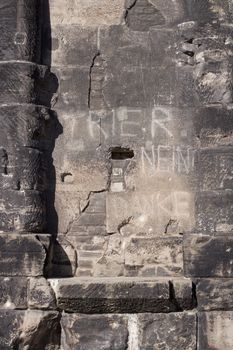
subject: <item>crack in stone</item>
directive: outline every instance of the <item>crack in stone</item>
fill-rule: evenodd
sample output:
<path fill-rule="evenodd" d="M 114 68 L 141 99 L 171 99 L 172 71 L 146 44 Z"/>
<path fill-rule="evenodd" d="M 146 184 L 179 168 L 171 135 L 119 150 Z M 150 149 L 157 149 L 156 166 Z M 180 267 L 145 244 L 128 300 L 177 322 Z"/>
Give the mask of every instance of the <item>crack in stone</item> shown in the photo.
<path fill-rule="evenodd" d="M 95 60 L 100 56 L 100 52 L 98 51 L 93 58 L 90 68 L 89 73 L 89 80 L 88 97 L 88 107 L 90 110 L 91 106 L 91 99 L 92 83 L 92 71 L 95 64 Z"/>

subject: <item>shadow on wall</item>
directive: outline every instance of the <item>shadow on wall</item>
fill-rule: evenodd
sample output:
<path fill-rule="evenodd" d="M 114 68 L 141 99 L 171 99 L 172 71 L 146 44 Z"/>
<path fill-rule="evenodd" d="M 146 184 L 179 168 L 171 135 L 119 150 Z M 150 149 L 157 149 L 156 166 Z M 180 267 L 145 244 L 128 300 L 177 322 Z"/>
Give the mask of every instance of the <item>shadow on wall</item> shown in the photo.
<path fill-rule="evenodd" d="M 56 112 L 50 109 L 50 120 L 48 124 L 47 131 L 47 135 L 48 143 L 45 154 L 47 174 L 46 207 L 46 212 L 47 232 L 51 234 L 56 237 L 57 236 L 58 222 L 58 217 L 54 205 L 55 200 L 56 180 L 56 174 L 52 156 L 55 145 L 56 140 L 63 131 L 62 127 L 58 120 Z M 59 85 L 57 77 L 52 73 L 50 72 L 52 48 L 51 31 L 50 15 L 49 0 L 43 0 L 42 13 L 41 12 L 42 23 L 42 27 L 41 60 L 42 64 L 49 68 L 48 72 L 48 76 L 45 76 L 43 82 L 40 83 L 40 87 L 43 95 L 43 91 L 45 91 L 44 98 L 50 99 L 46 105 L 52 108 L 53 106 L 53 100 L 56 95 Z"/>
<path fill-rule="evenodd" d="M 63 128 L 58 119 L 57 113 L 51 109 L 50 112 L 50 118 L 47 129 L 47 134 L 48 144 L 46 148 L 45 158 L 46 162 L 47 176 L 46 205 L 46 212 L 47 232 L 53 236 L 53 245 L 51 263 L 45 267 L 45 275 L 48 277 L 69 277 L 73 276 L 72 264 L 64 248 L 64 244 L 57 238 L 58 234 L 58 216 L 55 207 L 56 179 L 56 170 L 53 161 L 53 153 L 55 146 L 56 140 L 63 132 Z M 48 72 L 49 72 L 48 76 L 45 76 L 43 81 L 40 85 L 40 93 L 42 90 L 42 94 L 45 104 L 51 108 L 55 105 L 57 97 L 57 93 L 59 86 L 58 80 L 55 74 L 50 72 L 52 57 L 52 40 L 50 16 L 49 0 L 43 0 L 42 16 L 42 34 L 41 57 L 41 63 L 49 68 Z"/>

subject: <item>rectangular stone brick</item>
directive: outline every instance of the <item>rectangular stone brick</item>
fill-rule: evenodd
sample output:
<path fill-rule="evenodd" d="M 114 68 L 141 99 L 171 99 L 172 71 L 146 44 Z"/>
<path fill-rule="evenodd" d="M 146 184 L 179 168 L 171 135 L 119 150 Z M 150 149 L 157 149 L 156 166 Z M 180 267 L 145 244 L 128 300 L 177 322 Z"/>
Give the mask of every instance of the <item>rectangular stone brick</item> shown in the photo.
<path fill-rule="evenodd" d="M 205 235 L 191 234 L 189 235 L 185 235 L 184 240 L 184 272 L 186 276 L 199 277 L 226 277 L 228 278 L 233 277 L 233 236 L 213 236 Z"/>
<path fill-rule="evenodd" d="M 157 266 L 157 276 L 174 276 L 181 275 L 183 270 L 183 252 L 182 243 L 183 239 L 179 237 L 154 238 L 150 237 L 149 238 L 143 237 L 133 237 L 129 242 L 126 247 L 125 264 L 127 266 L 135 266 L 144 267 Z"/>
<path fill-rule="evenodd" d="M 48 246 L 44 245 L 43 240 L 41 243 L 36 235 L 28 234 L 27 236 L 26 234 L 18 235 L 13 233 L 7 234 L 0 234 L 0 276 L 42 276 L 44 272 L 45 263 L 47 256 L 47 249 L 49 249 L 49 236 L 44 237 Z"/>
<path fill-rule="evenodd" d="M 214 310 L 233 310 L 233 279 L 229 278 L 212 278 L 208 279 L 200 279 L 197 284 L 197 299 L 198 309 L 202 311 L 203 310 L 207 311 Z"/>
<path fill-rule="evenodd" d="M 28 279 L 23 277 L 0 277 L 0 308 L 3 309 L 26 309 L 28 304 L 27 301 L 27 293 Z"/>
<path fill-rule="evenodd" d="M 25 311 L 13 310 L 6 311 L 0 310 L 0 349 L 9 350 L 15 349 L 19 346 L 30 349 L 43 349 L 50 348 L 55 350 L 59 350 L 60 338 L 60 331 L 59 314 L 58 312 L 38 311 L 29 310 Z"/>
<path fill-rule="evenodd" d="M 65 26 L 60 24 L 53 27 L 52 30 L 53 33 L 51 46 L 52 52 L 48 48 L 43 52 L 45 64 L 52 65 L 53 67 L 62 66 L 77 66 L 86 67 L 90 68 L 93 60 L 98 51 L 97 44 L 97 29 L 88 27 L 84 28 L 81 26 Z M 50 62 L 50 58 L 52 55 L 52 62 Z M 49 31 L 49 28 L 46 29 Z"/>
<path fill-rule="evenodd" d="M 67 314 L 63 314 L 61 321 L 62 332 L 61 337 L 61 350 L 85 349 L 94 350 L 110 349 L 115 350 L 126 349 L 128 341 L 128 330 L 127 328 L 128 324 L 126 316 L 118 315 L 89 315 Z"/>
<path fill-rule="evenodd" d="M 196 313 L 182 313 L 160 314 L 143 314 L 138 316 L 138 320 L 139 348 L 141 350 L 153 350 L 151 349 L 162 350 L 164 349 L 169 350 L 196 350 Z"/>
<path fill-rule="evenodd" d="M 56 295 L 58 306 L 61 309 L 69 312 L 94 313 L 108 313 L 121 312 L 125 313 L 142 312 L 170 312 L 168 311 L 176 309 L 170 300 L 170 286 L 168 280 L 155 280 L 135 281 L 129 278 L 125 279 L 119 279 L 114 280 L 106 278 L 101 279 L 93 278 L 86 279 L 75 278 L 71 279 L 67 279 L 49 280 L 54 290 Z"/>
<path fill-rule="evenodd" d="M 233 232 L 233 199 L 232 190 L 220 190 L 218 191 L 210 191 L 200 192 L 196 194 L 195 204 L 196 212 L 196 230 L 201 233 L 209 234 L 217 232 L 218 233 L 226 233 Z M 226 172 L 226 181 L 222 176 L 222 184 L 227 187 L 227 184 L 231 186 L 231 180 L 229 177 L 227 181 L 227 176 L 229 176 L 229 170 L 225 169 L 221 169 Z M 209 181 L 215 183 L 216 183 L 215 177 L 219 176 L 213 174 L 213 179 L 209 174 Z"/>

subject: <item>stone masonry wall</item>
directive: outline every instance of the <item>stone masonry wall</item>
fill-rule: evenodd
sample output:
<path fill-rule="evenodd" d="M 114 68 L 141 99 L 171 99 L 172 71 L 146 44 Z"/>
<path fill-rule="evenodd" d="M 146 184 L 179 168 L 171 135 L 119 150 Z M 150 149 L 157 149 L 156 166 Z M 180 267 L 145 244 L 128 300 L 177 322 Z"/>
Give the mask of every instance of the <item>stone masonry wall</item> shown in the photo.
<path fill-rule="evenodd" d="M 233 176 L 232 172 L 233 114 L 232 73 L 233 55 L 233 0 L 0 0 L 0 24 L 2 39 L 0 43 L 0 193 L 0 350 L 233 350 L 233 303 Z"/>

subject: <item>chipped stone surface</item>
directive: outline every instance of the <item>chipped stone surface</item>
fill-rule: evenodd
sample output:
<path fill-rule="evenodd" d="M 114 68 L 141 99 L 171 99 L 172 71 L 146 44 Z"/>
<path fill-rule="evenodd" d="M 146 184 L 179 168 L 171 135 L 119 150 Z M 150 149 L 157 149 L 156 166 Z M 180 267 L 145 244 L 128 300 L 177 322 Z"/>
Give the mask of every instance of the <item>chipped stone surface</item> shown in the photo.
<path fill-rule="evenodd" d="M 49 283 L 45 278 L 41 277 L 37 278 L 31 278 L 29 279 L 28 292 L 28 305 L 30 309 L 56 309 L 56 302 L 54 293 Z"/>
<path fill-rule="evenodd" d="M 27 311 L 20 311 L 0 311 L 0 347 L 5 350 L 11 350 L 19 347 L 38 350 L 46 349 L 59 350 L 60 334 L 59 316 L 57 312 Z"/>
<path fill-rule="evenodd" d="M 50 283 L 54 290 L 59 308 L 68 312 L 97 313 L 109 313 L 120 312 L 124 313 L 145 312 L 167 312 L 193 309 L 195 305 L 191 281 L 187 279 L 175 278 L 171 280 L 164 278 L 151 279 L 147 278 L 129 278 L 125 279 L 121 278 L 114 279 L 108 278 L 78 278 L 69 279 L 50 279 Z"/>
<path fill-rule="evenodd" d="M 107 349 L 118 350 L 127 348 L 128 337 L 127 320 L 126 316 L 118 315 L 79 315 L 63 314 L 61 321 L 62 328 L 61 343 L 61 350 L 70 350 L 75 348 L 80 349 L 91 349 L 102 350 Z"/>
<path fill-rule="evenodd" d="M 51 281 L 51 285 L 54 286 L 54 290 L 57 298 L 58 307 L 66 311 L 71 312 L 95 313 L 102 312 L 110 313 L 119 312 L 129 313 L 136 312 L 143 312 L 152 310 L 155 312 L 167 312 L 174 308 L 170 300 L 169 287 L 169 280 L 141 281 L 126 280 L 102 279 L 87 279 L 75 278 L 70 280 L 61 279 L 56 282 Z"/>
<path fill-rule="evenodd" d="M 0 277 L 0 286 L 1 284 L 0 293 L 0 308 L 3 309 L 27 309 L 28 304 L 27 301 L 27 295 L 28 279 L 24 277 Z"/>
<path fill-rule="evenodd" d="M 196 326 L 196 317 L 195 313 L 175 313 L 167 315 L 161 314 L 146 314 L 138 316 L 139 339 L 139 349 L 143 349 L 148 350 L 154 348 L 160 350 L 164 349 L 167 350 L 179 349 L 196 350 L 196 334 L 195 330 Z"/>

